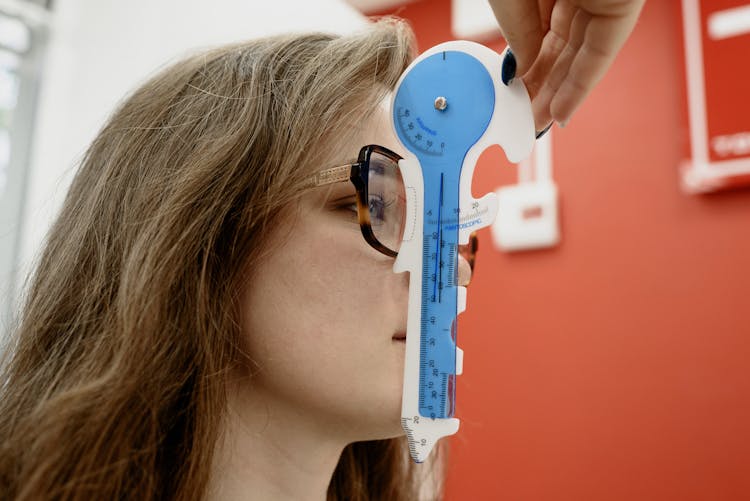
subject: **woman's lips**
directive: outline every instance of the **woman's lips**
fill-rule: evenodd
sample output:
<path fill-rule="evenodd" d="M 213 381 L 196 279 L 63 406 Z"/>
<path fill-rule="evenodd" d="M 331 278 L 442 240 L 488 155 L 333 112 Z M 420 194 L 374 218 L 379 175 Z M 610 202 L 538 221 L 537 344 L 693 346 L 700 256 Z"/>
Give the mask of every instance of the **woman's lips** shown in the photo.
<path fill-rule="evenodd" d="M 406 333 L 402 333 L 404 332 L 400 333 L 396 333 L 392 338 L 393 340 L 400 341 L 405 341 L 406 339 Z"/>

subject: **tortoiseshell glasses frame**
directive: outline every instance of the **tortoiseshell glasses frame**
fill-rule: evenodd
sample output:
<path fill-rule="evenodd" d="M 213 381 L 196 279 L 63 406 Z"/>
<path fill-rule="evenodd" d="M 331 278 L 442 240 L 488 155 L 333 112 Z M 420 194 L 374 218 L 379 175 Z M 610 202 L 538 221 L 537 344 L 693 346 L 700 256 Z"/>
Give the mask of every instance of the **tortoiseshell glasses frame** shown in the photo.
<path fill-rule="evenodd" d="M 376 145 L 368 145 L 361 148 L 356 163 L 342 165 L 326 169 L 318 172 L 312 176 L 309 182 L 309 187 L 317 187 L 350 181 L 356 189 L 357 212 L 360 228 L 365 241 L 371 246 L 387 256 L 397 257 L 406 218 L 404 188 L 398 165 L 401 158 L 398 154 L 384 147 Z M 387 168 L 393 171 L 394 179 L 397 179 L 401 191 L 398 195 L 403 202 L 404 211 L 398 212 L 399 234 L 395 242 L 387 243 L 379 241 L 373 230 L 370 211 L 369 196 L 370 187 L 369 183 L 371 167 L 370 162 L 374 155 L 385 161 L 388 165 L 380 165 L 379 168 Z M 459 245 L 459 252 L 468 262 L 473 272 L 478 244 L 476 233 L 472 233 L 467 245 Z"/>

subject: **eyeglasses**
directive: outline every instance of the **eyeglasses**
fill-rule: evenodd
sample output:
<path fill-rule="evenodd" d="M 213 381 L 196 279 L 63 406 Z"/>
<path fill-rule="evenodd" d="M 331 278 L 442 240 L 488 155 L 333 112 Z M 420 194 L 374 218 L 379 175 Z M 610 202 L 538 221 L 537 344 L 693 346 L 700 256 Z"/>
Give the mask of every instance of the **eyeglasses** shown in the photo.
<path fill-rule="evenodd" d="M 368 244 L 387 256 L 396 257 L 403 237 L 406 219 L 406 198 L 405 189 L 398 162 L 402 158 L 396 153 L 384 147 L 376 145 L 368 145 L 361 148 L 356 163 L 338 166 L 318 172 L 310 179 L 309 186 L 317 187 L 336 183 L 350 181 L 356 189 L 357 213 L 362 235 Z M 473 272 L 478 242 L 476 233 L 472 233 L 468 245 L 459 245 L 459 252 L 469 263 Z"/>

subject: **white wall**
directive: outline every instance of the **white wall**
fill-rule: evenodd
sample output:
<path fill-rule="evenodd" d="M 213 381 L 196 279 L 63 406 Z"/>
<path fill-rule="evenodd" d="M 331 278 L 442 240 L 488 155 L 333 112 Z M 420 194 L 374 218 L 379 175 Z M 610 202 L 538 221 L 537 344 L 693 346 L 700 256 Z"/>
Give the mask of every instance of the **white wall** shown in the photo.
<path fill-rule="evenodd" d="M 367 21 L 361 14 L 341 0 L 130 0 L 126 2 L 111 0 L 56 0 L 48 56 L 42 80 L 30 166 L 31 170 L 22 227 L 18 284 L 22 284 L 41 248 L 45 234 L 60 206 L 75 171 L 76 163 L 116 103 L 131 89 L 156 69 L 193 48 L 290 31 L 320 30 L 343 33 L 362 27 Z"/>

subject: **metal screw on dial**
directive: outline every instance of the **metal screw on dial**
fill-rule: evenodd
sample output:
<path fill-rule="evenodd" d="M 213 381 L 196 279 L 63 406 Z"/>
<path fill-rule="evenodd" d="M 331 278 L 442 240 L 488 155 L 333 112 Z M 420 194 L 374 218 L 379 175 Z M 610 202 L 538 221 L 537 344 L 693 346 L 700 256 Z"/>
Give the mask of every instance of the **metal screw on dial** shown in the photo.
<path fill-rule="evenodd" d="M 442 111 L 446 109 L 448 104 L 446 98 L 442 96 L 440 96 L 435 99 L 434 106 L 436 110 Z"/>

